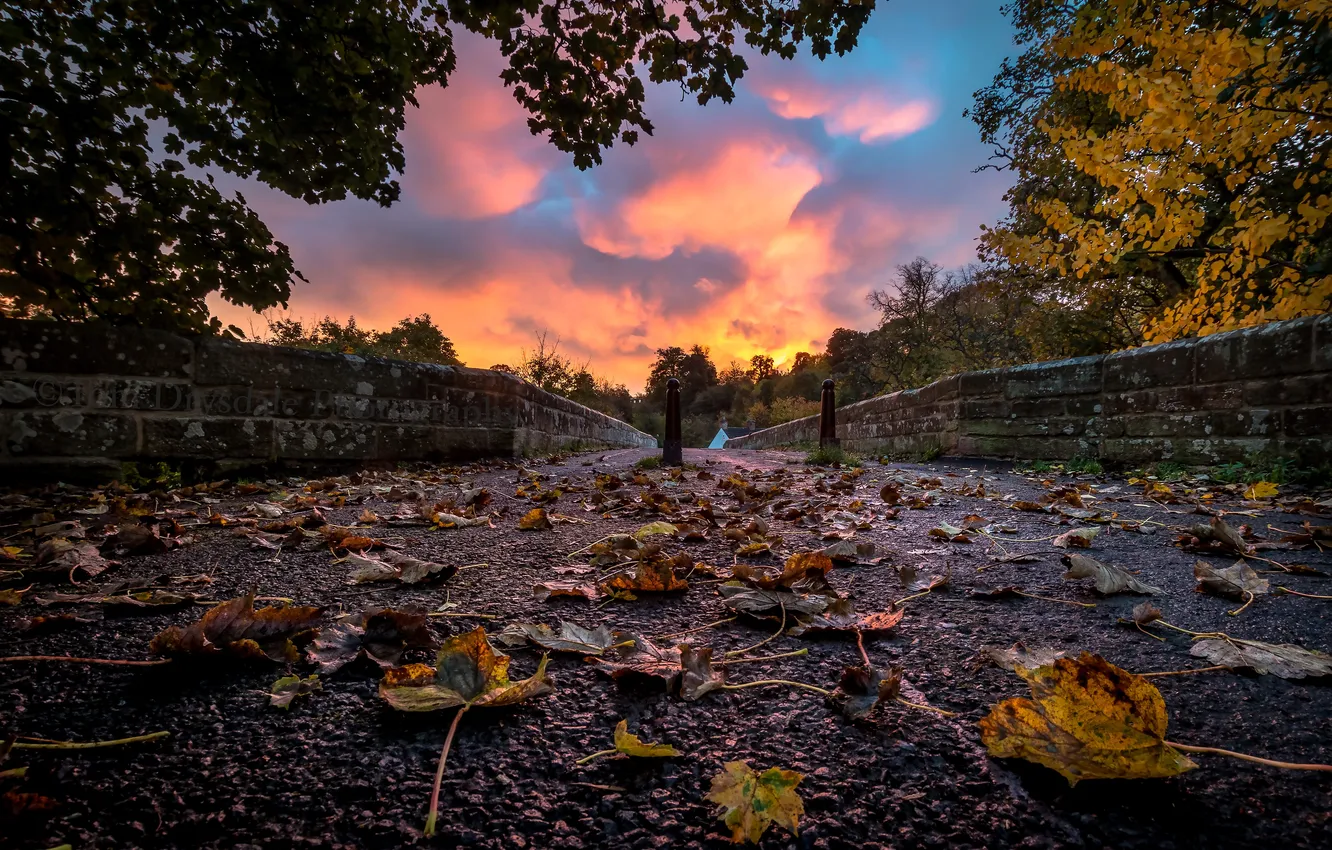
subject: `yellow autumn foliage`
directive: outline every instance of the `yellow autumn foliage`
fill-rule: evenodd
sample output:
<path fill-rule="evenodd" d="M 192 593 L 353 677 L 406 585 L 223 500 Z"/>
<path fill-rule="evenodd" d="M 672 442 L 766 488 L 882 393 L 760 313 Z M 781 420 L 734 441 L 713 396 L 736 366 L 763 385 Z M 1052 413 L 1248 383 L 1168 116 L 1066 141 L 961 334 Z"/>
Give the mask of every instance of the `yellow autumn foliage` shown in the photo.
<path fill-rule="evenodd" d="M 1080 204 L 1057 192 L 1019 199 L 1043 226 L 1036 229 L 1002 226 L 985 232 L 985 247 L 1015 265 L 1081 279 L 1113 267 L 1149 273 L 1168 262 L 1181 281 L 1180 291 L 1147 320 L 1146 339 L 1156 342 L 1332 311 L 1332 83 L 1318 65 L 1319 45 L 1332 25 L 1332 0 L 1253 0 L 1244 7 L 1218 8 L 1218 3 L 1088 0 L 1046 44 L 1057 96 L 1101 103 L 1115 120 L 1097 127 L 1076 109 L 1043 109 L 1038 127 L 1071 165 L 1101 188 L 1094 204 Z"/>

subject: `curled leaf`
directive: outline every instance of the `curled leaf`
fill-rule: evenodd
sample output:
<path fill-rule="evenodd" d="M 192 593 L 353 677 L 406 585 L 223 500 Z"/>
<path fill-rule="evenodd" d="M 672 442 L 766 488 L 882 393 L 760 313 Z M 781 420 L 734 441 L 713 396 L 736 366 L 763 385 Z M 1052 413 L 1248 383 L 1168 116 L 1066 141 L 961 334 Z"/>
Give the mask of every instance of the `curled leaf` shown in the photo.
<path fill-rule="evenodd" d="M 636 757 L 671 757 L 681 755 L 680 751 L 673 746 L 666 744 L 655 744 L 643 742 L 638 736 L 628 733 L 627 728 L 627 720 L 620 720 L 614 731 L 614 744 L 616 751 L 625 755 Z"/>
<path fill-rule="evenodd" d="M 574 653 L 593 656 L 600 656 L 613 645 L 614 639 L 609 629 L 603 625 L 589 630 L 573 622 L 560 621 L 558 630 L 542 624 L 522 623 L 512 623 L 496 637 L 508 647 L 530 642 L 553 651 Z"/>
<path fill-rule="evenodd" d="M 409 648 L 432 648 L 437 644 L 429 627 L 426 614 L 418 611 L 404 611 L 385 608 L 365 612 L 343 620 L 323 629 L 308 652 L 309 660 L 319 665 L 319 673 L 328 675 L 361 658 L 368 658 L 383 668 L 392 667 L 400 663 L 403 653 Z"/>
<path fill-rule="evenodd" d="M 613 636 L 616 643 L 601 657 L 592 659 L 598 664 L 597 668 L 617 680 L 627 677 L 645 677 L 665 684 L 668 691 L 681 674 L 681 652 L 676 648 L 659 647 L 646 637 L 632 633 L 616 631 Z"/>
<path fill-rule="evenodd" d="M 1210 638 L 1197 641 L 1190 650 L 1191 655 L 1204 658 L 1214 664 L 1233 668 L 1250 669 L 1261 675 L 1273 674 L 1286 679 L 1299 679 L 1332 676 L 1332 657 L 1324 653 L 1288 644 L 1272 644 L 1253 641 L 1236 641 Z"/>
<path fill-rule="evenodd" d="M 1197 561 L 1194 566 L 1194 574 L 1198 584 L 1196 590 L 1230 599 L 1243 600 L 1250 597 L 1268 594 L 1270 583 L 1242 560 L 1229 567 L 1219 569 L 1204 561 Z"/>
<path fill-rule="evenodd" d="M 306 696 L 322 689 L 318 674 L 313 674 L 303 679 L 299 676 L 288 676 L 277 679 L 272 686 L 270 694 L 270 705 L 288 710 L 293 700 L 300 696 Z"/>
<path fill-rule="evenodd" d="M 711 691 L 722 688 L 725 684 L 725 670 L 714 668 L 711 663 L 712 649 L 708 647 L 702 647 L 695 649 L 688 645 L 679 646 L 681 668 L 683 672 L 681 682 L 681 697 L 687 701 L 695 701 Z"/>
<path fill-rule="evenodd" d="M 1052 545 L 1059 548 L 1090 548 L 1092 541 L 1100 530 L 1096 526 L 1071 530 L 1054 538 Z"/>
<path fill-rule="evenodd" d="M 553 597 L 574 597 L 595 600 L 601 598 L 602 592 L 597 586 L 588 582 L 581 582 L 569 580 L 555 580 L 538 583 L 533 586 L 533 594 L 536 601 L 545 601 Z"/>
<path fill-rule="evenodd" d="M 893 701 L 900 695 L 902 668 L 894 667 L 886 671 L 876 667 L 849 666 L 844 668 L 840 682 L 828 700 L 842 713 L 853 719 L 860 719 L 866 716 L 880 703 Z"/>
<path fill-rule="evenodd" d="M 834 632 L 845 633 L 877 633 L 886 632 L 897 626 L 905 615 L 905 609 L 901 608 L 866 614 L 857 614 L 851 599 L 839 598 L 831 600 L 825 611 L 802 617 L 788 632 L 794 636 L 809 634 Z"/>
<path fill-rule="evenodd" d="M 1066 653 L 1062 650 L 1057 650 L 1047 647 L 1028 647 L 1020 641 L 1005 649 L 994 647 L 982 647 L 980 653 L 998 667 L 1016 672 L 1052 665 L 1056 659 L 1064 657 Z"/>
<path fill-rule="evenodd" d="M 352 583 L 363 583 L 383 581 L 396 581 L 406 584 L 418 584 L 428 581 L 442 581 L 452 577 L 457 571 L 457 567 L 415 558 L 389 549 L 378 557 L 355 553 L 348 556 L 348 560 L 359 567 L 351 576 Z"/>
<path fill-rule="evenodd" d="M 300 655 L 295 642 L 313 636 L 315 628 L 322 619 L 324 608 L 305 606 L 290 606 L 253 608 L 256 591 L 251 590 L 247 594 L 222 603 L 209 610 L 198 622 L 187 627 L 170 626 L 153 638 L 150 648 L 156 654 L 169 656 L 190 655 L 207 655 L 225 653 L 244 658 L 265 658 L 277 661 L 297 661 Z"/>
<path fill-rule="evenodd" d="M 1063 577 L 1069 580 L 1090 578 L 1094 579 L 1096 591 L 1105 596 L 1124 592 L 1146 595 L 1164 595 L 1164 590 L 1141 582 L 1121 568 L 1106 564 L 1089 557 L 1076 554 L 1066 554 L 1063 559 L 1068 568 Z"/>

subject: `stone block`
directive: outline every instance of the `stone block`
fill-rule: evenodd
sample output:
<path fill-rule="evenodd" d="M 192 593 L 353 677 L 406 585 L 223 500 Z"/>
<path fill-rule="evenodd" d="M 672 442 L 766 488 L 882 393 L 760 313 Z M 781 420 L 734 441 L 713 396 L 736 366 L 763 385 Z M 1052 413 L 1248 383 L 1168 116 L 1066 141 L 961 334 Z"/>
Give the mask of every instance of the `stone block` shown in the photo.
<path fill-rule="evenodd" d="M 1243 402 L 1250 406 L 1279 406 L 1292 405 L 1305 406 L 1332 403 L 1332 374 L 1324 375 L 1319 374 L 1271 379 L 1260 379 L 1243 384 Z"/>
<path fill-rule="evenodd" d="M 278 459 L 313 460 L 344 460 L 371 459 L 377 456 L 375 445 L 375 425 L 368 423 L 351 423 L 331 421 L 278 420 L 274 424 L 274 442 Z"/>
<path fill-rule="evenodd" d="M 1097 393 L 1101 392 L 1103 356 L 1092 356 L 1059 361 L 1031 364 L 1009 368 L 1004 390 L 1006 396 L 1010 399 L 1058 395 L 1065 396 Z"/>
<path fill-rule="evenodd" d="M 115 326 L 97 322 L 79 323 L 0 319 L 0 373 L 20 373 L 58 375 L 107 375 L 185 379 L 192 376 L 194 346 L 193 340 L 165 332 L 129 326 Z"/>
<path fill-rule="evenodd" d="M 1229 382 L 1253 378 L 1307 373 L 1313 369 L 1314 320 L 1302 319 L 1211 335 L 1197 341 L 1195 383 L 1202 384 Z"/>
<path fill-rule="evenodd" d="M 138 444 L 138 426 L 133 416 L 125 414 L 91 413 L 71 409 L 57 411 L 35 410 L 19 411 L 9 415 L 6 445 L 12 455 L 112 458 L 125 458 L 135 455 Z"/>
<path fill-rule="evenodd" d="M 1001 368 L 980 371 L 963 373 L 958 376 L 960 394 L 963 398 L 972 399 L 988 396 L 1003 395 L 1009 369 Z"/>
<path fill-rule="evenodd" d="M 1160 388 L 1192 384 L 1194 365 L 1194 354 L 1195 340 L 1182 340 L 1174 342 L 1118 352 L 1106 355 L 1104 365 L 1104 391 L 1110 392 L 1143 388 Z"/>
<path fill-rule="evenodd" d="M 307 391 L 355 396 L 426 399 L 428 389 L 425 374 L 417 364 L 382 359 L 207 338 L 199 342 L 196 382 L 202 386 L 246 386 L 284 392 Z"/>
<path fill-rule="evenodd" d="M 274 420 L 250 417 L 157 416 L 148 415 L 143 418 L 144 444 L 154 457 L 175 458 L 232 459 L 238 458 L 266 460 L 274 457 Z"/>
<path fill-rule="evenodd" d="M 1328 441 L 1332 446 L 1332 406 L 1294 408 L 1284 411 L 1283 430 L 1287 437 L 1296 438 L 1317 437 Z"/>

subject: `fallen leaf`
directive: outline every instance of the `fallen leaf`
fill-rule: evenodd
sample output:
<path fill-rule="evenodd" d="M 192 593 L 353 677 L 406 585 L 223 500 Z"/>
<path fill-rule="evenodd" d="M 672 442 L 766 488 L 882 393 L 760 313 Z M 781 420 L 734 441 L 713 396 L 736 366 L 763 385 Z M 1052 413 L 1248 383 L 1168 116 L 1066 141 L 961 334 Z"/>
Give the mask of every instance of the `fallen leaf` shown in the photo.
<path fill-rule="evenodd" d="M 631 575 L 626 573 L 615 575 L 600 585 L 600 590 L 605 594 L 650 592 L 657 593 L 679 592 L 687 590 L 689 586 L 688 582 L 676 577 L 674 571 L 674 560 L 659 557 L 636 562 L 635 572 Z M 689 558 L 683 558 L 682 563 L 689 564 Z"/>
<path fill-rule="evenodd" d="M 1070 580 L 1094 578 L 1096 591 L 1103 595 L 1109 595 L 1126 592 L 1147 595 L 1164 595 L 1164 591 L 1159 588 L 1142 583 L 1121 568 L 1103 563 L 1089 557 L 1076 554 L 1066 554 L 1063 559 L 1068 568 L 1063 578 Z"/>
<path fill-rule="evenodd" d="M 517 646 L 531 642 L 549 650 L 595 656 L 603 655 L 615 641 L 609 629 L 605 625 L 592 629 L 587 629 L 571 622 L 560 621 L 558 631 L 544 624 L 518 623 L 509 624 L 496 638 L 507 646 Z"/>
<path fill-rule="evenodd" d="M 938 526 L 929 530 L 927 534 L 931 537 L 944 540 L 949 542 L 964 543 L 970 543 L 971 539 L 966 530 L 952 525 L 946 522 L 940 522 Z"/>
<path fill-rule="evenodd" d="M 614 645 L 600 658 L 593 658 L 600 670 L 619 680 L 627 676 L 646 677 L 664 683 L 669 691 L 682 672 L 680 650 L 673 648 L 659 647 L 646 637 L 632 633 L 618 631 L 613 633 Z"/>
<path fill-rule="evenodd" d="M 1253 641 L 1233 641 L 1209 638 L 1195 642 L 1190 651 L 1192 656 L 1204 658 L 1215 664 L 1233 668 L 1251 669 L 1261 675 L 1272 674 L 1287 679 L 1315 678 L 1332 675 L 1332 657 L 1324 653 L 1288 644 L 1272 644 Z"/>
<path fill-rule="evenodd" d="M 1029 512 L 1048 512 L 1048 508 L 1044 505 L 1035 502 L 1019 500 L 1010 503 L 1010 508 L 1020 511 Z"/>
<path fill-rule="evenodd" d="M 678 647 L 682 672 L 680 691 L 681 697 L 687 701 L 695 701 L 711 691 L 722 688 L 725 683 L 725 668 L 714 668 L 711 663 L 712 649 L 708 647 L 694 648 L 686 644 Z"/>
<path fill-rule="evenodd" d="M 304 606 L 290 606 L 253 608 L 256 591 L 252 590 L 246 594 L 213 607 L 198 622 L 187 627 L 169 626 L 153 638 L 150 648 L 155 654 L 170 656 L 226 653 L 245 658 L 266 658 L 278 661 L 295 661 L 301 656 L 294 642 L 309 637 L 322 619 L 324 608 Z"/>
<path fill-rule="evenodd" d="M 1056 770 L 1073 785 L 1086 778 L 1165 778 L 1193 769 L 1197 765 L 1164 741 L 1168 719 L 1164 701 L 1156 687 L 1143 678 L 1116 667 L 1099 656 L 1084 652 L 1079 658 L 1057 658 L 1052 664 L 1032 669 L 1018 667 L 1014 670 L 1031 685 L 1032 699 L 1014 697 L 996 705 L 980 722 L 982 739 L 991 755 L 998 758 L 1022 758 Z"/>
<path fill-rule="evenodd" d="M 1278 495 L 1279 491 L 1278 487 L 1275 483 L 1264 481 L 1260 481 L 1254 483 L 1247 488 L 1244 493 L 1244 499 L 1252 501 L 1264 500 L 1274 498 Z"/>
<path fill-rule="evenodd" d="M 886 671 L 876 667 L 849 666 L 844 668 L 839 685 L 828 699 L 840 712 L 853 719 L 860 719 L 866 716 L 881 702 L 891 702 L 900 695 L 902 668 L 893 667 Z"/>
<path fill-rule="evenodd" d="M 879 633 L 889 631 L 899 624 L 906 611 L 901 608 L 861 615 L 855 612 L 852 600 L 845 598 L 832 599 L 824 611 L 800 619 L 788 632 L 792 636 L 830 632 L 851 633 Z"/>
<path fill-rule="evenodd" d="M 6 589 L 0 590 L 0 605 L 12 606 L 16 606 L 20 604 L 23 596 L 31 587 L 22 589 Z"/>
<path fill-rule="evenodd" d="M 852 564 L 871 559 L 875 556 L 876 547 L 873 542 L 858 542 L 847 539 L 843 539 L 823 549 L 820 553 L 834 562 Z"/>
<path fill-rule="evenodd" d="M 1245 556 L 1253 554 L 1254 548 L 1244 540 L 1242 534 L 1219 517 L 1212 516 L 1207 526 L 1196 525 L 1178 539 L 1186 549 L 1207 553 L 1221 553 Z"/>
<path fill-rule="evenodd" d="M 303 679 L 297 675 L 288 676 L 277 679 L 272 685 L 270 693 L 270 706 L 285 709 L 289 709 L 293 700 L 300 696 L 306 696 L 322 689 L 318 674 L 313 674 Z"/>
<path fill-rule="evenodd" d="M 1091 542 L 1099 532 L 1098 528 L 1094 527 L 1073 529 L 1054 538 L 1052 545 L 1059 548 L 1090 548 Z"/>
<path fill-rule="evenodd" d="M 1196 589 L 1201 592 L 1232 599 L 1241 600 L 1251 597 L 1268 594 L 1269 582 L 1241 560 L 1229 567 L 1219 569 L 1204 561 L 1197 561 L 1194 566 L 1194 575 L 1198 583 Z"/>
<path fill-rule="evenodd" d="M 529 511 L 519 520 L 518 527 L 521 530 L 544 530 L 552 528 L 552 524 L 546 512 L 543 508 L 534 508 Z"/>
<path fill-rule="evenodd" d="M 421 663 L 389 669 L 379 687 L 379 694 L 395 709 L 414 712 L 431 711 L 460 706 L 477 707 L 510 705 L 553 692 L 553 687 L 545 672 L 549 657 L 543 657 L 534 676 L 512 683 L 508 676 L 509 656 L 496 654 L 489 645 L 484 628 L 478 627 L 474 631 L 451 638 L 445 642 L 438 654 L 435 668 Z"/>
<path fill-rule="evenodd" d="M 34 556 L 34 563 L 38 568 L 25 569 L 24 573 L 35 577 L 48 576 L 78 582 L 77 573 L 84 581 L 94 578 L 117 562 L 106 560 L 92 543 L 82 540 L 75 542 L 63 537 L 53 537 L 42 541 L 38 546 Z"/>
<path fill-rule="evenodd" d="M 433 649 L 437 643 L 428 625 L 428 619 L 424 612 L 382 608 L 347 617 L 322 630 L 308 651 L 308 660 L 318 665 L 320 674 L 328 675 L 361 658 L 368 658 L 383 668 L 397 666 L 407 648 Z"/>
<path fill-rule="evenodd" d="M 831 601 L 829 596 L 816 594 L 800 595 L 788 592 L 750 587 L 737 581 L 731 581 L 717 587 L 724 605 L 732 610 L 757 616 L 777 616 L 783 608 L 790 614 L 815 614 L 824 611 Z"/>
<path fill-rule="evenodd" d="M 802 802 L 795 789 L 804 777 L 800 773 L 773 767 L 758 775 L 745 761 L 735 761 L 724 764 L 722 772 L 713 777 L 710 790 L 704 799 L 722 807 L 718 816 L 731 830 L 731 840 L 736 843 L 746 841 L 757 844 L 770 824 L 775 823 L 798 835 L 798 821 L 804 813 Z"/>
<path fill-rule="evenodd" d="M 152 589 L 105 596 L 95 600 L 115 614 L 143 613 L 153 613 L 192 605 L 199 597 L 192 593 L 180 593 L 167 590 Z"/>
<path fill-rule="evenodd" d="M 671 523 L 662 521 L 656 521 L 642 526 L 634 531 L 631 536 L 638 541 L 642 541 L 652 536 L 671 535 L 675 535 L 678 531 L 677 526 Z"/>
<path fill-rule="evenodd" d="M 591 600 L 599 599 L 603 594 L 597 586 L 588 582 L 581 582 L 570 580 L 557 580 L 539 583 L 533 585 L 533 594 L 536 601 L 546 601 L 553 597 L 576 597 Z"/>
<path fill-rule="evenodd" d="M 1056 659 L 1065 657 L 1066 652 L 1048 647 L 1029 647 L 1019 641 L 1007 649 L 995 647 L 982 647 L 981 654 L 1000 668 L 1014 671 L 1029 670 L 1052 665 Z"/>
<path fill-rule="evenodd" d="M 353 553 L 346 559 L 359 568 L 349 577 L 352 583 L 364 583 L 384 581 L 396 581 L 410 585 L 419 584 L 428 581 L 442 581 L 450 578 L 457 573 L 457 567 L 415 558 L 389 549 L 378 556 Z"/>
<path fill-rule="evenodd" d="M 627 728 L 627 720 L 620 720 L 614 731 L 614 749 L 622 754 L 633 757 L 668 757 L 678 756 L 682 753 L 670 744 L 655 744 L 643 742 L 638 736 L 628 733 Z"/>

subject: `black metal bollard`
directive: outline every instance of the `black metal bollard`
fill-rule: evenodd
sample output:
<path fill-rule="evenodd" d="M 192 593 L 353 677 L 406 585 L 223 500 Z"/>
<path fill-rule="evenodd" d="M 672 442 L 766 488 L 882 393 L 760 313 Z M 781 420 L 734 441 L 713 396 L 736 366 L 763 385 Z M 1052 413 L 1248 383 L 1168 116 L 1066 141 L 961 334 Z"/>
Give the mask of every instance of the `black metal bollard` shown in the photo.
<path fill-rule="evenodd" d="M 662 461 L 664 465 L 679 466 L 683 465 L 683 450 L 681 425 L 680 382 L 675 378 L 670 378 L 667 383 L 667 390 L 663 447 Z"/>
<path fill-rule="evenodd" d="M 824 381 L 822 385 L 819 431 L 819 447 L 836 446 L 840 442 L 836 435 L 835 392 L 833 379 L 829 378 Z"/>

